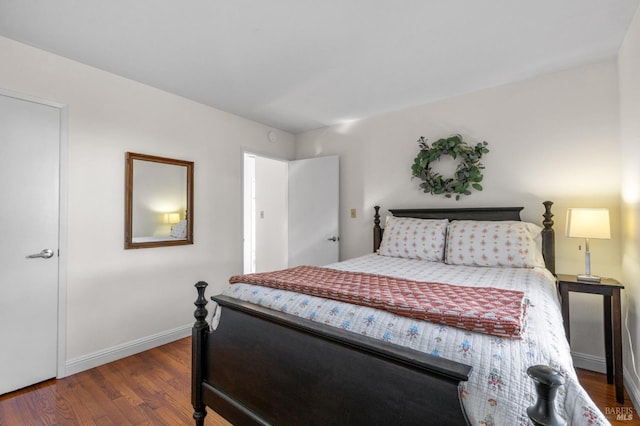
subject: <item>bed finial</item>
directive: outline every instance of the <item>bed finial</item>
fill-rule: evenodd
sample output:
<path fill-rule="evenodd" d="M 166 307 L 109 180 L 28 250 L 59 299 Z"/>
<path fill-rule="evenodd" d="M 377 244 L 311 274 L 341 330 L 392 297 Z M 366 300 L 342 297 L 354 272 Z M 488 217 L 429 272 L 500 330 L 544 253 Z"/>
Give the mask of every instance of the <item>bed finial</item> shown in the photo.
<path fill-rule="evenodd" d="M 545 228 L 546 229 L 550 229 L 554 226 L 554 221 L 552 219 L 554 215 L 551 212 L 551 207 L 554 203 L 551 201 L 546 201 L 542 203 L 545 207 L 545 212 L 543 215 L 544 219 L 543 224 Z"/>
<path fill-rule="evenodd" d="M 195 284 L 198 294 L 197 299 L 194 303 L 196 309 L 193 315 L 197 320 L 193 327 L 199 327 L 206 326 L 206 317 L 208 312 L 205 306 L 208 303 L 204 295 L 205 290 L 208 285 L 205 281 L 200 281 Z"/>
<path fill-rule="evenodd" d="M 380 206 L 374 206 L 375 213 L 374 214 L 374 227 L 373 250 L 374 254 L 379 248 L 381 243 L 382 237 L 382 230 L 380 226 L 380 216 L 379 212 Z"/>
<path fill-rule="evenodd" d="M 197 300 L 193 303 L 196 307 L 194 314 L 196 321 L 192 329 L 192 404 L 194 408 L 193 417 L 197 426 L 204 426 L 204 419 L 207 415 L 206 408 L 202 398 L 202 391 L 201 387 L 203 370 L 196 367 L 202 365 L 205 347 L 205 334 L 208 330 L 208 326 L 206 319 L 208 312 L 206 308 L 207 301 L 204 294 L 208 284 L 202 280 L 195 284 L 198 293 Z"/>
<path fill-rule="evenodd" d="M 551 207 L 554 203 L 550 201 L 546 201 L 542 203 L 545 207 L 545 212 L 543 215 L 544 219 L 543 224 L 544 228 L 541 233 L 542 235 L 543 245 L 542 249 L 546 267 L 551 273 L 555 275 L 555 233 L 553 229 L 554 222 L 552 219 L 554 215 L 551 212 Z"/>
<path fill-rule="evenodd" d="M 535 425 L 540 425 L 561 426 L 566 425 L 566 421 L 558 414 L 555 408 L 555 398 L 559 387 L 565 383 L 565 379 L 557 370 L 545 365 L 535 365 L 527 368 L 527 374 L 533 379 L 536 388 L 537 398 L 536 404 L 527 408 L 527 414 Z"/>

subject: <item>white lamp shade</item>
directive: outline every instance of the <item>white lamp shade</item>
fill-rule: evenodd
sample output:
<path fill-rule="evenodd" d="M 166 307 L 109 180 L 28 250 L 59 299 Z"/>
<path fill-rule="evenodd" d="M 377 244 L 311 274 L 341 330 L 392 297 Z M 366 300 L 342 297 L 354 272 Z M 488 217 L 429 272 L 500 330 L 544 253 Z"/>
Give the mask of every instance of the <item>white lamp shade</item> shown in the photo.
<path fill-rule="evenodd" d="M 601 239 L 610 239 L 610 231 L 609 210 L 604 208 L 570 208 L 567 210 L 566 233 L 566 237 L 590 238 Z"/>
<path fill-rule="evenodd" d="M 171 224 L 175 224 L 179 222 L 180 220 L 180 214 L 178 213 L 165 213 L 165 223 Z"/>

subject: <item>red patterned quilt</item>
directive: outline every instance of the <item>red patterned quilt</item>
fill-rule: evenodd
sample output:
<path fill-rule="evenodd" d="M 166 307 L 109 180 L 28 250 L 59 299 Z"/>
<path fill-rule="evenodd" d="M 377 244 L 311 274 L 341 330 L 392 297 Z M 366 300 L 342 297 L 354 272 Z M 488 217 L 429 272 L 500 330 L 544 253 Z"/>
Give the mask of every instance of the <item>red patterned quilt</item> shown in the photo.
<path fill-rule="evenodd" d="M 300 266 L 279 271 L 242 275 L 237 275 L 230 278 L 230 284 L 241 283 L 253 284 L 311 295 L 388 311 L 396 314 L 482 333 L 511 338 L 519 338 L 524 327 L 524 320 L 526 309 L 523 292 L 489 287 L 478 287 L 462 286 L 440 283 L 414 281 L 388 276 L 357 272 L 350 272 L 312 266 Z"/>

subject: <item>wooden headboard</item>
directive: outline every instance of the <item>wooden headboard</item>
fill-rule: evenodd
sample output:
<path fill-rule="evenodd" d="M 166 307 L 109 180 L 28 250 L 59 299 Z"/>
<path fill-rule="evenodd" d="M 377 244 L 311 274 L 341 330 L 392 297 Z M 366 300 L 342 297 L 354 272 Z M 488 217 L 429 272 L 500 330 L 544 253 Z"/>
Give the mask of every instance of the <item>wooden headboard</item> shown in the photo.
<path fill-rule="evenodd" d="M 524 207 L 482 207 L 484 208 L 448 208 L 426 209 L 392 209 L 388 210 L 396 217 L 407 217 L 429 219 L 470 220 L 495 220 L 495 221 L 506 220 L 521 221 L 520 212 Z M 555 275 L 555 237 L 551 209 L 553 202 L 546 200 L 543 204 L 545 208 L 542 235 L 542 251 L 547 269 Z M 380 227 L 380 221 L 379 206 L 375 206 L 373 236 L 374 252 L 379 249 L 384 229 Z"/>

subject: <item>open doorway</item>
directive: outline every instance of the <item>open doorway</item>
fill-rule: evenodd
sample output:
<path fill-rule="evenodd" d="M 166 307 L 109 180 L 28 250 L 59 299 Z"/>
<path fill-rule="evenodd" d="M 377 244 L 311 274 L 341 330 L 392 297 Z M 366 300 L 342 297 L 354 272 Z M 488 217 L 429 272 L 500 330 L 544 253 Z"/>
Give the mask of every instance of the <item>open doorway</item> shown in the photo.
<path fill-rule="evenodd" d="M 262 272 L 300 265 L 325 265 L 339 261 L 339 159 L 336 155 L 291 161 L 275 159 L 244 151 L 243 157 L 244 203 L 244 273 Z"/>
<path fill-rule="evenodd" d="M 260 272 L 287 268 L 288 263 L 288 161 L 269 158 L 254 153 L 244 152 L 244 273 Z"/>

